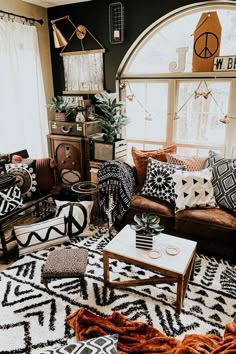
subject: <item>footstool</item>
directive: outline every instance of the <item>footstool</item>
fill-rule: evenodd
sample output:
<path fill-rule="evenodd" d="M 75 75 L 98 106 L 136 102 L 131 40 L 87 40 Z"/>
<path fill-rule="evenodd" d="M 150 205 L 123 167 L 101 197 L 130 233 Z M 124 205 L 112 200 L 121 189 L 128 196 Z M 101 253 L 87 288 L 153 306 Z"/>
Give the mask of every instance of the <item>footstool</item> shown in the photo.
<path fill-rule="evenodd" d="M 64 249 L 60 249 L 52 251 L 48 256 L 47 260 L 43 268 L 42 273 L 42 280 L 48 288 L 48 282 L 56 278 L 64 278 L 62 277 L 71 278 L 80 278 L 80 284 L 82 289 L 84 285 L 84 277 L 87 264 L 88 254 L 88 250 L 84 248 L 78 248 L 72 249 L 66 248 Z"/>

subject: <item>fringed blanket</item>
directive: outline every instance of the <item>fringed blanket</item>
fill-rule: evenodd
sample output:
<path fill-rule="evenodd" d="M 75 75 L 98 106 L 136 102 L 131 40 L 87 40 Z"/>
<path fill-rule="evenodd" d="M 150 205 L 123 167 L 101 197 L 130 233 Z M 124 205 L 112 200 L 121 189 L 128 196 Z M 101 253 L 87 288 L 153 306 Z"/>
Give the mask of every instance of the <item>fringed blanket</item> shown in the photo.
<path fill-rule="evenodd" d="M 135 179 L 133 170 L 131 166 L 126 163 L 121 161 L 112 160 L 104 163 L 98 171 L 97 175 L 98 181 L 99 195 L 101 212 L 107 216 L 110 226 L 114 224 L 116 221 L 120 221 L 125 213 L 128 209 L 130 205 L 130 201 L 134 193 L 135 187 Z"/>
<path fill-rule="evenodd" d="M 157 329 L 143 322 L 133 321 L 117 312 L 113 312 L 111 315 L 104 318 L 89 311 L 84 308 L 82 308 L 67 317 L 67 322 L 75 331 L 76 339 L 79 341 L 109 334 L 118 334 L 118 354 L 137 353 L 149 354 L 151 353 L 174 354 L 236 354 L 236 316 L 233 322 L 226 325 L 223 339 L 214 334 L 186 334 L 183 340 L 176 339 L 172 337 L 168 337 Z"/>

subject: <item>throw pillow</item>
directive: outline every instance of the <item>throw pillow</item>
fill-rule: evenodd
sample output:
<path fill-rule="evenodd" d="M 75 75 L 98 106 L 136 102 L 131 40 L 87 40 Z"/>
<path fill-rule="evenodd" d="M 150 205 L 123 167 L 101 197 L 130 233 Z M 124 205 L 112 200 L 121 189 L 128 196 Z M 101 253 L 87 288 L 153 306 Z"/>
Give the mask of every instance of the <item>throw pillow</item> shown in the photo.
<path fill-rule="evenodd" d="M 18 181 L 17 185 L 21 190 L 21 192 L 23 199 L 31 196 L 39 190 L 37 190 L 36 169 L 36 160 L 25 160 L 20 163 L 13 163 L 7 164 L 5 165 L 7 172 L 15 175 Z"/>
<path fill-rule="evenodd" d="M 207 159 L 207 157 L 193 156 L 184 156 L 168 153 L 166 154 L 167 162 L 170 163 L 178 165 L 185 165 L 187 171 L 198 171 L 204 169 Z"/>
<path fill-rule="evenodd" d="M 48 248 L 57 244 L 62 243 L 70 240 L 66 234 L 66 227 L 65 223 L 64 216 L 60 216 L 51 219 L 33 224 L 18 226 L 13 227 L 13 234 L 16 238 L 18 245 L 19 251 L 19 255 L 23 255 L 37 251 L 46 248 Z"/>
<path fill-rule="evenodd" d="M 117 347 L 118 335 L 116 334 L 112 334 L 114 335 L 109 335 L 97 337 L 83 341 L 82 341 L 75 343 L 68 344 L 54 349 L 50 349 L 42 352 L 40 354 L 66 353 L 75 354 L 86 354 L 90 353 L 109 354 L 116 354 L 117 352 Z"/>
<path fill-rule="evenodd" d="M 220 206 L 230 210 L 236 213 L 236 159 L 228 159 L 223 157 L 219 154 L 213 151 L 209 151 L 209 157 L 206 166 L 212 167 L 212 172 L 213 176 L 212 181 L 215 196 L 217 204 Z"/>
<path fill-rule="evenodd" d="M 0 216 L 2 216 L 8 213 L 9 213 L 17 208 L 18 208 L 22 207 L 23 203 L 22 202 L 22 198 L 20 188 L 16 185 L 2 190 L 0 188 Z"/>
<path fill-rule="evenodd" d="M 77 202 L 63 201 L 55 200 L 57 210 L 56 211 L 56 216 L 62 215 L 65 217 L 67 228 L 67 233 L 69 237 L 74 237 L 79 235 L 82 236 L 87 236 L 91 234 L 89 229 L 91 210 L 92 212 L 93 202 L 91 201 L 85 201 Z"/>
<path fill-rule="evenodd" d="M 184 166 L 170 164 L 166 162 L 161 162 L 152 158 L 148 159 L 147 173 L 145 182 L 141 191 L 141 195 L 158 197 L 160 199 L 168 202 L 173 203 L 175 199 L 174 196 L 174 187 L 172 175 L 178 169 L 184 169 Z"/>
<path fill-rule="evenodd" d="M 145 180 L 147 168 L 148 158 L 151 157 L 157 160 L 161 161 L 166 162 L 166 153 L 175 153 L 177 148 L 176 145 L 172 145 L 162 149 L 152 150 L 140 150 L 136 147 L 132 147 L 131 154 L 132 152 L 132 157 L 134 162 L 137 173 L 138 186 L 141 188 L 143 185 Z"/>
<path fill-rule="evenodd" d="M 212 170 L 207 168 L 200 171 L 176 171 L 173 175 L 174 186 L 175 196 L 176 212 L 182 210 L 192 208 L 211 208 L 216 207 L 216 203 L 214 195 L 214 190 L 211 182 L 212 178 Z"/>

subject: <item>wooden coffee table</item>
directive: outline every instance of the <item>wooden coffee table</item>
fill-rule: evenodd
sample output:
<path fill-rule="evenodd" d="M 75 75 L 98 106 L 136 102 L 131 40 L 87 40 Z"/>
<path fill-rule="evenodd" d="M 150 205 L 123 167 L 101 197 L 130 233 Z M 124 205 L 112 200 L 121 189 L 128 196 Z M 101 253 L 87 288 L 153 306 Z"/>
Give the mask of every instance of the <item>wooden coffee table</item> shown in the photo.
<path fill-rule="evenodd" d="M 176 309 L 178 313 L 181 311 L 189 279 L 193 276 L 197 242 L 192 241 L 168 235 L 164 233 L 154 237 L 154 241 L 153 250 L 156 250 L 160 252 L 160 258 L 151 258 L 150 255 L 154 256 L 158 256 L 158 253 L 149 254 L 151 250 L 136 248 L 135 243 L 135 231 L 131 229 L 129 225 L 127 225 L 110 241 L 103 251 L 104 281 L 105 284 L 110 287 L 117 288 L 129 286 L 148 285 L 160 283 L 177 283 L 177 294 Z M 115 259 L 143 267 L 154 272 L 158 272 L 159 275 L 147 279 L 111 281 L 109 279 L 109 259 L 111 258 Z M 171 254 L 178 252 L 177 254 L 173 255 Z"/>

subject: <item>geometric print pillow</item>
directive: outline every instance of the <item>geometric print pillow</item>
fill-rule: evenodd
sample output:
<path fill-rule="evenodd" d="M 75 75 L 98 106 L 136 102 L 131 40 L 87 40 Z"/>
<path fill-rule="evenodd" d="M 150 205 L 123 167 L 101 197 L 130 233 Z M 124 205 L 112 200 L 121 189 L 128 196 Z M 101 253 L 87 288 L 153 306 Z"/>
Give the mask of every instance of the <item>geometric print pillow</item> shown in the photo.
<path fill-rule="evenodd" d="M 228 159 L 223 157 L 217 153 L 213 151 L 209 151 L 209 157 L 207 161 L 206 167 L 211 167 L 213 176 L 212 181 L 215 196 L 217 204 L 222 207 L 226 208 L 236 213 L 236 159 Z"/>
<path fill-rule="evenodd" d="M 204 169 L 207 159 L 207 157 L 195 156 L 184 156 L 168 153 L 166 155 L 167 158 L 167 162 L 170 163 L 178 165 L 185 165 L 187 171 L 198 171 Z"/>
<path fill-rule="evenodd" d="M 77 202 L 63 201 L 55 200 L 56 208 L 56 216 L 64 216 L 67 227 L 67 234 L 70 238 L 78 236 L 90 236 L 91 232 L 89 228 L 90 220 L 90 215 L 93 207 L 94 201 L 85 201 Z"/>
<path fill-rule="evenodd" d="M 174 187 L 172 175 L 178 169 L 182 170 L 186 167 L 179 165 L 179 166 L 167 163 L 168 162 L 161 162 L 150 157 L 148 160 L 146 179 L 142 188 L 140 194 L 146 196 L 153 196 L 170 203 L 173 203 L 175 199 L 174 194 Z"/>
<path fill-rule="evenodd" d="M 176 171 L 173 175 L 175 195 L 176 212 L 186 209 L 195 208 L 211 208 L 216 207 L 216 203 L 214 195 L 214 190 L 211 182 L 212 178 L 212 173 L 210 169 L 206 168 L 206 169 L 199 171 Z"/>
<path fill-rule="evenodd" d="M 112 334 L 114 335 L 109 335 L 97 337 L 83 341 L 82 341 L 75 343 L 68 344 L 61 347 L 58 347 L 54 349 L 50 349 L 45 351 L 43 351 L 39 354 L 75 354 L 117 354 L 117 347 L 118 335 L 116 334 Z"/>

